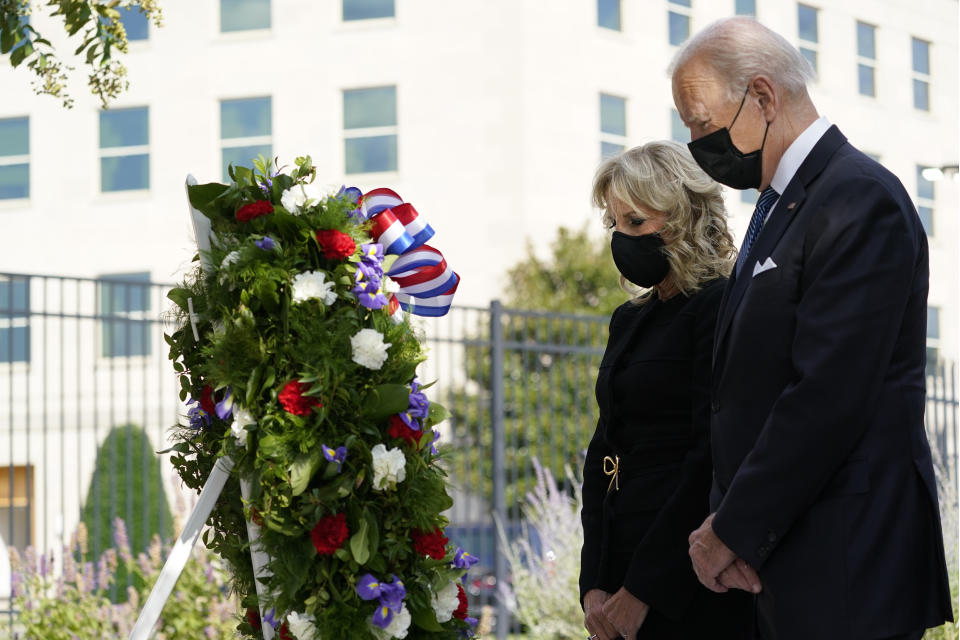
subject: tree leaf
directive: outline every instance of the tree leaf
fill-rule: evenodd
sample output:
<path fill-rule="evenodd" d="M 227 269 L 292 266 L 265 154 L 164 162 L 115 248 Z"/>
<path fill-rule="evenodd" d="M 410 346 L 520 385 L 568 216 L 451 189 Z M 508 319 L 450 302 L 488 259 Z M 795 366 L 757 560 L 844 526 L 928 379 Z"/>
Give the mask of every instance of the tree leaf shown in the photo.
<path fill-rule="evenodd" d="M 370 550 L 368 544 L 368 534 L 369 526 L 368 522 L 365 518 L 360 520 L 359 529 L 351 538 L 349 544 L 353 557 L 358 564 L 364 565 L 370 557 Z"/>

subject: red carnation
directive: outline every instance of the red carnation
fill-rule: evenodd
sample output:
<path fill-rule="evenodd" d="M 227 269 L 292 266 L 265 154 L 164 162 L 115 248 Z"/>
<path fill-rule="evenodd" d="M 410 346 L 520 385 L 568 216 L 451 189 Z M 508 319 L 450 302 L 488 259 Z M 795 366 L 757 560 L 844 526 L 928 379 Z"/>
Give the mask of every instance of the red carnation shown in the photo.
<path fill-rule="evenodd" d="M 259 612 L 255 608 L 251 607 L 246 609 L 246 618 L 248 622 L 254 630 L 259 630 L 261 627 Z"/>
<path fill-rule="evenodd" d="M 457 609 L 453 613 L 453 617 L 463 620 L 467 617 L 468 609 L 468 604 L 467 597 L 462 586 L 457 583 L 458 593 L 457 595 L 459 604 Z"/>
<path fill-rule="evenodd" d="M 431 532 L 427 532 L 416 530 L 412 531 L 412 535 L 415 550 L 419 553 L 437 560 L 442 560 L 446 554 L 446 546 L 449 541 L 440 528 L 436 528 Z"/>
<path fill-rule="evenodd" d="M 316 238 L 322 249 L 326 258 L 330 260 L 338 260 L 346 258 L 350 256 L 355 252 L 356 246 L 354 240 L 348 235 L 334 229 L 327 230 L 318 230 L 316 233 Z"/>
<path fill-rule="evenodd" d="M 296 639 L 289 630 L 287 622 L 286 621 L 281 624 L 279 628 L 278 633 L 279 640 L 296 640 Z"/>
<path fill-rule="evenodd" d="M 215 404 L 213 396 L 214 391 L 212 387 L 206 384 L 202 389 L 201 396 L 199 402 L 201 408 L 208 416 L 215 416 Z"/>
<path fill-rule="evenodd" d="M 246 204 L 240 207 L 236 212 L 236 218 L 238 222 L 247 222 L 257 217 L 272 213 L 274 211 L 273 206 L 269 201 L 264 200 L 260 200 L 255 202 Z"/>
<path fill-rule="evenodd" d="M 279 401 L 286 411 L 296 415 L 306 415 L 310 413 L 313 407 L 322 407 L 320 400 L 314 397 L 303 394 L 310 389 L 310 385 L 296 380 L 292 380 L 287 383 L 281 391 L 278 396 Z"/>
<path fill-rule="evenodd" d="M 415 446 L 419 448 L 419 442 L 424 434 L 423 430 L 417 431 L 412 429 L 397 415 L 391 415 L 389 421 L 389 426 L 388 433 L 392 438 L 403 439 Z"/>
<path fill-rule="evenodd" d="M 331 555 L 340 547 L 347 538 L 349 533 L 346 522 L 346 514 L 341 513 L 323 518 L 314 526 L 311 532 L 311 537 L 318 554 L 323 555 Z"/>

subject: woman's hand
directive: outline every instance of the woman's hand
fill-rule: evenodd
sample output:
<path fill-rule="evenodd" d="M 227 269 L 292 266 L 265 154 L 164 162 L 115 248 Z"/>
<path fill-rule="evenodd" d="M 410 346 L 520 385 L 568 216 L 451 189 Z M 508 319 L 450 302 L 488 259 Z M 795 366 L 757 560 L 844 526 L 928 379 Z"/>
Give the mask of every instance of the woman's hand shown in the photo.
<path fill-rule="evenodd" d="M 604 603 L 610 599 L 611 594 L 599 589 L 592 589 L 585 594 L 583 605 L 585 616 L 584 626 L 595 640 L 616 640 L 619 636 L 616 629 L 607 620 L 603 610 Z"/>
<path fill-rule="evenodd" d="M 607 621 L 617 633 L 612 638 L 628 638 L 632 640 L 642 625 L 649 610 L 649 606 L 621 587 L 617 592 L 603 603 L 602 607 L 603 613 Z"/>

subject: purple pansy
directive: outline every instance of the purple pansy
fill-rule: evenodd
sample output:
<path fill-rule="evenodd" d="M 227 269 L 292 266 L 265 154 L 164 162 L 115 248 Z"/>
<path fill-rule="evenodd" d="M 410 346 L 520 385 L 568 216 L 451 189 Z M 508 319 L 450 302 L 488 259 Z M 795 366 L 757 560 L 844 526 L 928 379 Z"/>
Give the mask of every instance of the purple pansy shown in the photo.
<path fill-rule="evenodd" d="M 264 236 L 261 240 L 256 240 L 254 244 L 259 248 L 263 250 L 270 251 L 276 248 L 276 242 L 269 236 Z"/>
<path fill-rule="evenodd" d="M 227 387 L 225 394 L 222 400 L 215 405 L 215 411 L 217 416 L 222 420 L 227 420 L 232 415 L 234 402 L 232 395 L 232 391 L 231 387 Z"/>
<path fill-rule="evenodd" d="M 480 560 L 459 546 L 456 551 L 455 556 L 452 563 L 455 568 L 462 569 L 468 569 Z"/>
<path fill-rule="evenodd" d="M 347 450 L 345 446 L 341 446 L 334 449 L 323 444 L 321 446 L 324 458 L 328 461 L 337 463 L 337 473 L 341 471 L 343 461 L 345 460 L 347 454 Z"/>
<path fill-rule="evenodd" d="M 381 593 L 383 585 L 375 577 L 368 573 L 361 576 L 357 583 L 356 590 L 359 597 L 364 600 L 371 600 L 379 597 Z"/>

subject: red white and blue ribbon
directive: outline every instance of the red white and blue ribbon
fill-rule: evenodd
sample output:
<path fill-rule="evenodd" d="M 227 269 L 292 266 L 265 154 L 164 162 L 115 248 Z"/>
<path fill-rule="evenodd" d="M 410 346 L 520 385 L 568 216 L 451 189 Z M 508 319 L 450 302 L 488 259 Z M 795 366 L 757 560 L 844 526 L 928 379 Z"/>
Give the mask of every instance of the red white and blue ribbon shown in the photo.
<path fill-rule="evenodd" d="M 448 267 L 441 252 L 425 244 L 434 234 L 434 230 L 419 215 L 412 205 L 404 202 L 398 194 L 388 188 L 378 188 L 364 194 L 361 204 L 362 217 L 372 222 L 371 233 L 374 240 L 382 245 L 385 253 L 399 255 L 387 275 L 401 287 L 395 296 L 401 308 L 416 315 L 435 317 L 445 315 L 450 307 L 459 282 L 459 276 Z"/>

